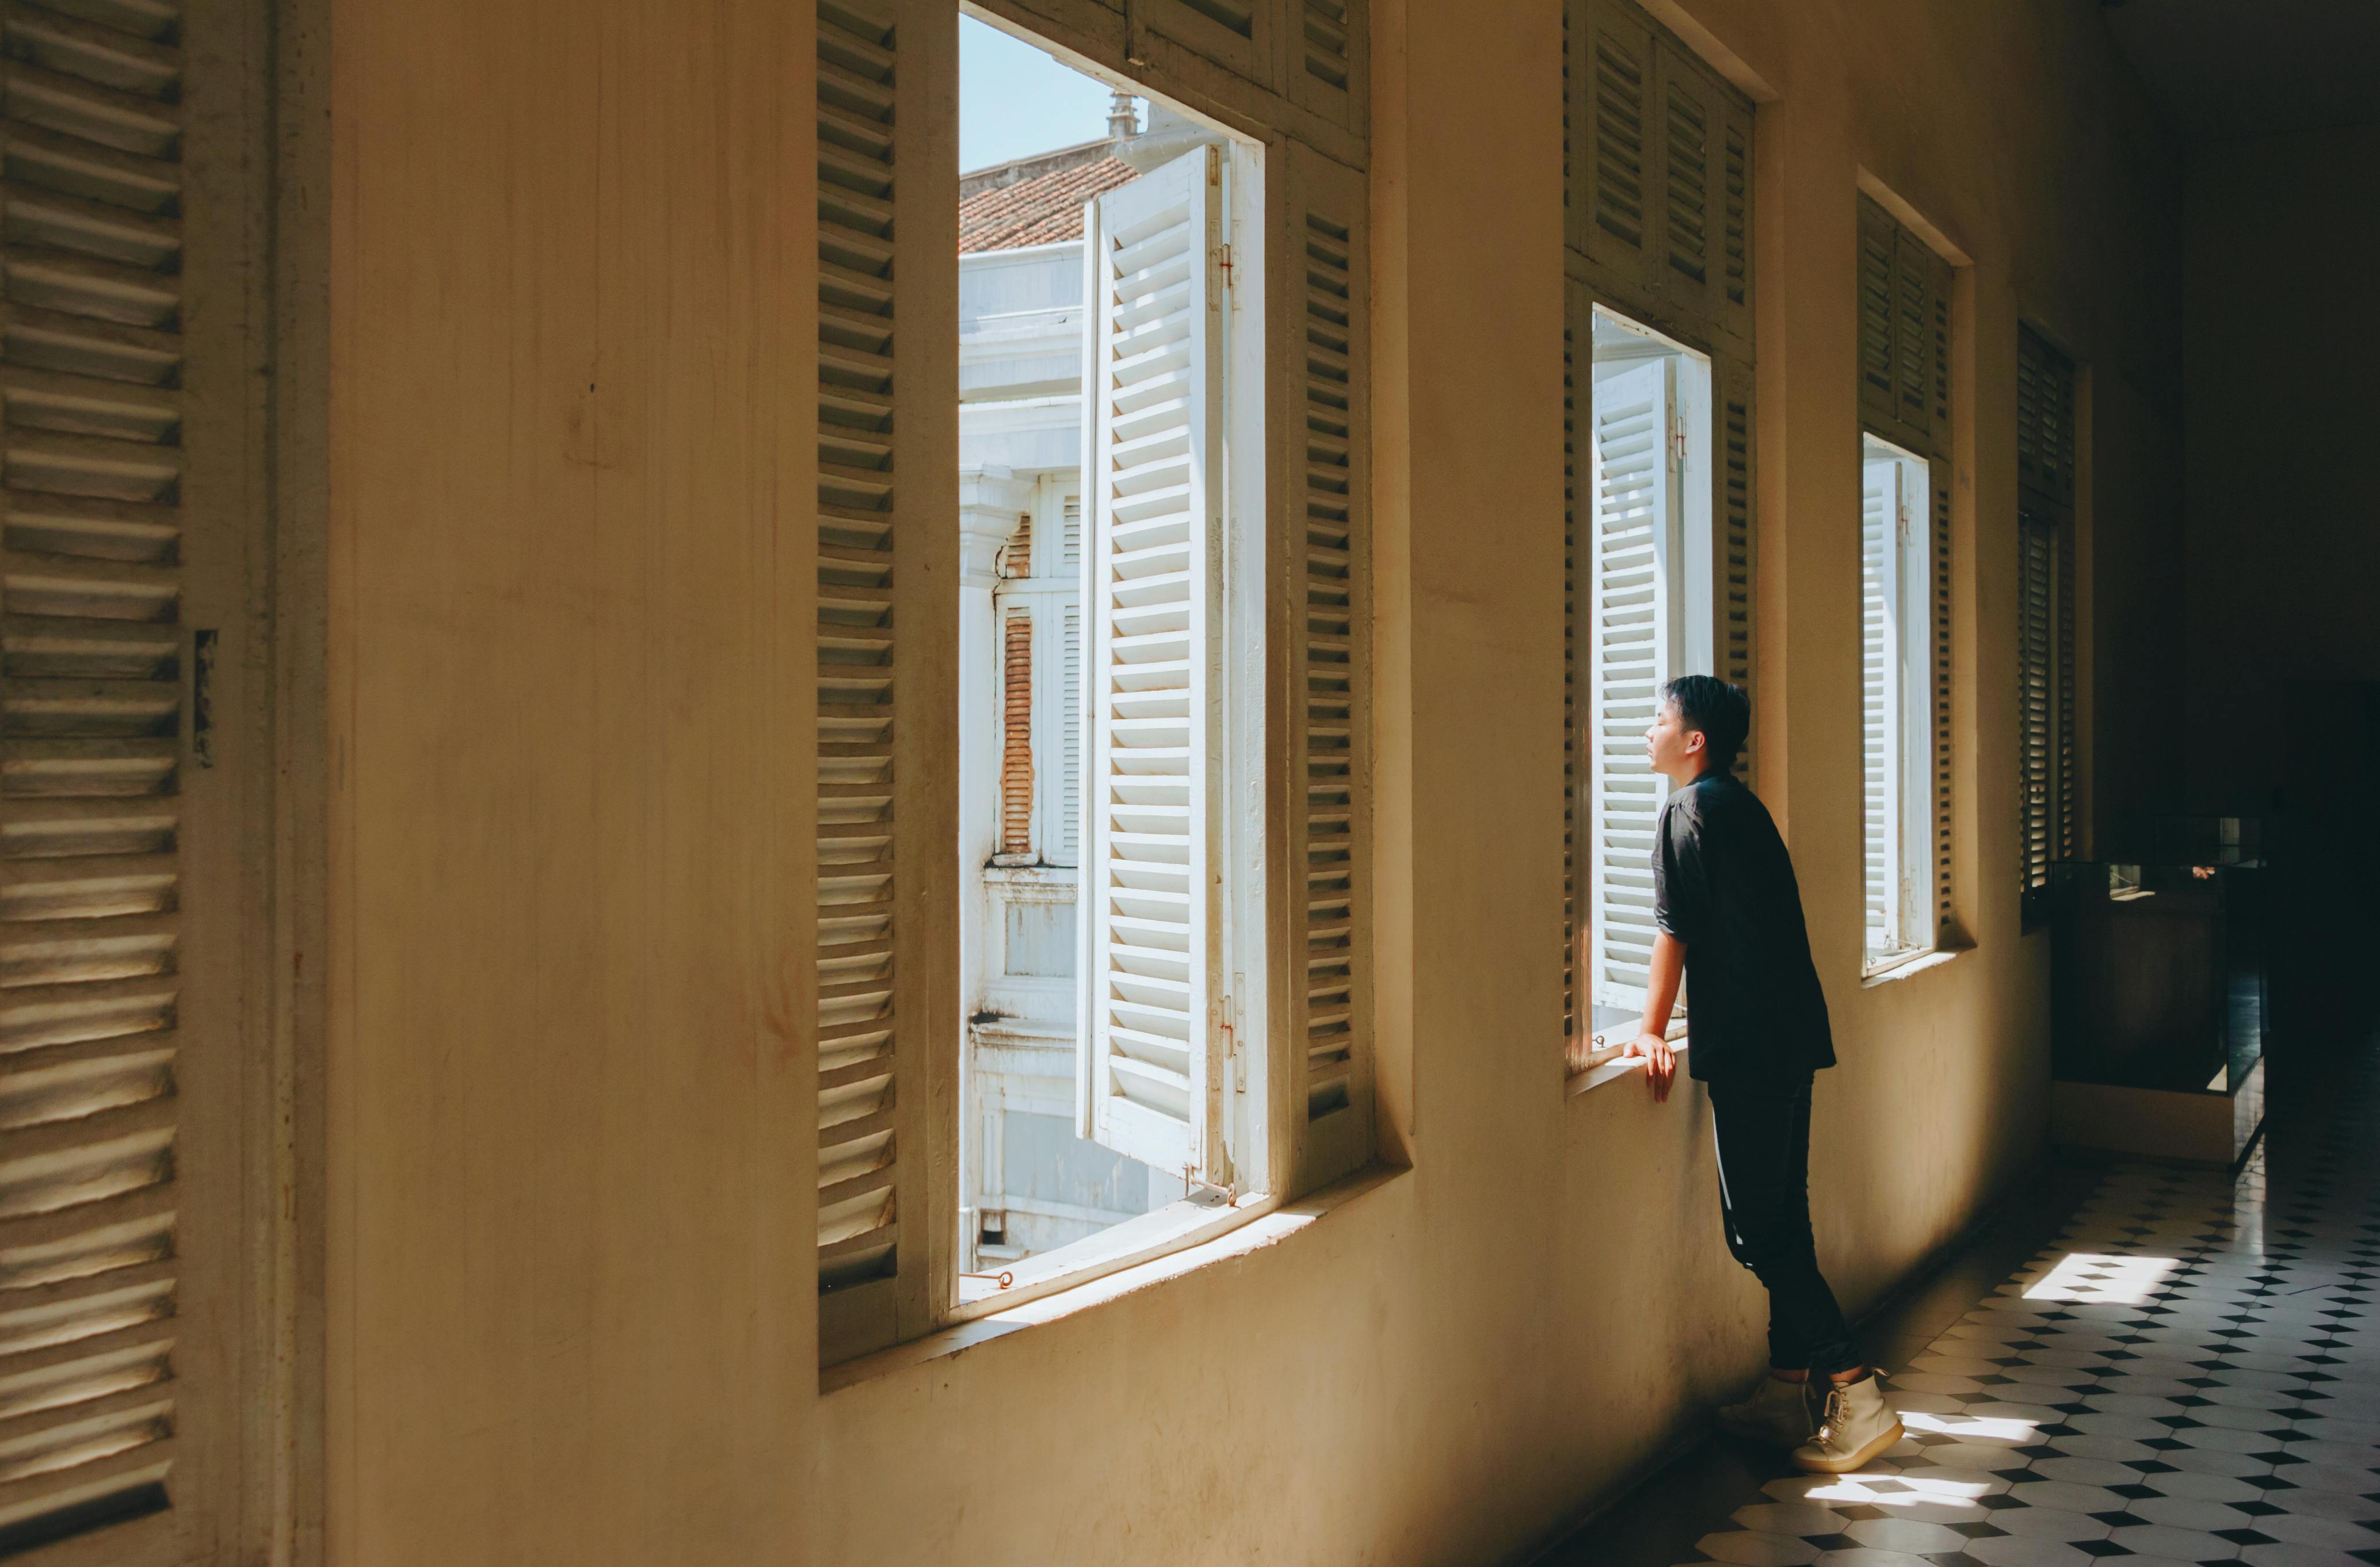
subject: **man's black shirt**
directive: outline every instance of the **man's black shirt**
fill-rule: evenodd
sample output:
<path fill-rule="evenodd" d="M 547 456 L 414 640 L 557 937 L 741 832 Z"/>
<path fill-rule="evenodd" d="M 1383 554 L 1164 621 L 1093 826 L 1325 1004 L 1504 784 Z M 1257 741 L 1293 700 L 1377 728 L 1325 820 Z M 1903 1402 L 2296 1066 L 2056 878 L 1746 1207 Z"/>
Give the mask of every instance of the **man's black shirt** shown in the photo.
<path fill-rule="evenodd" d="M 1655 911 L 1658 926 L 1684 944 L 1689 1003 L 1688 1068 L 1694 1079 L 1750 1082 L 1784 1081 L 1836 1063 L 1826 1005 L 1810 951 L 1804 919 L 1790 856 L 1763 802 L 1722 768 L 1709 772 L 1668 797 L 1660 811 L 1654 850 Z"/>

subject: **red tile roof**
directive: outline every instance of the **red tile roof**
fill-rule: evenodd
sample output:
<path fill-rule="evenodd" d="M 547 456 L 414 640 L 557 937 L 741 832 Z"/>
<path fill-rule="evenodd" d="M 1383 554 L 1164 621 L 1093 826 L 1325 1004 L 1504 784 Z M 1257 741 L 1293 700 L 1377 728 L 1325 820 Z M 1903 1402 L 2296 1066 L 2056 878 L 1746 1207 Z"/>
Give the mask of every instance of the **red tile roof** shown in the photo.
<path fill-rule="evenodd" d="M 1083 235 L 1082 210 L 1085 201 L 1139 177 L 1136 170 L 1111 156 L 1096 161 L 1062 168 L 962 198 L 958 211 L 960 253 L 971 253 L 1079 239 Z"/>

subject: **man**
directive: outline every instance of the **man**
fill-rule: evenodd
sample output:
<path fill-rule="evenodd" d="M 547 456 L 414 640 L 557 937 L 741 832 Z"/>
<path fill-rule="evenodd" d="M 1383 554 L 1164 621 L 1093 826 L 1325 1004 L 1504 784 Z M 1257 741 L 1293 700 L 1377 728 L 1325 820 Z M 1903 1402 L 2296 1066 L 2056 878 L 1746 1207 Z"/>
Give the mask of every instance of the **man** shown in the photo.
<path fill-rule="evenodd" d="M 1667 1101 L 1678 1058 L 1664 1036 L 1682 978 L 1691 982 L 1690 1075 L 1706 1084 L 1711 1100 L 1725 1229 L 1731 1252 L 1768 1290 L 1770 1373 L 1746 1401 L 1720 1411 L 1724 1428 L 1792 1449 L 1792 1463 L 1805 1472 L 1841 1473 L 1866 1465 L 1904 1434 L 1871 1368 L 1861 1364 L 1838 1303 L 1817 1267 L 1806 1190 L 1813 1073 L 1836 1062 L 1790 856 L 1765 806 L 1730 771 L 1749 730 L 1749 703 L 1741 689 L 1706 675 L 1689 675 L 1666 684 L 1645 740 L 1652 767 L 1673 786 L 1659 814 L 1654 850 L 1656 934 L 1644 1015 L 1625 1055 L 1643 1057 L 1653 1097 Z"/>

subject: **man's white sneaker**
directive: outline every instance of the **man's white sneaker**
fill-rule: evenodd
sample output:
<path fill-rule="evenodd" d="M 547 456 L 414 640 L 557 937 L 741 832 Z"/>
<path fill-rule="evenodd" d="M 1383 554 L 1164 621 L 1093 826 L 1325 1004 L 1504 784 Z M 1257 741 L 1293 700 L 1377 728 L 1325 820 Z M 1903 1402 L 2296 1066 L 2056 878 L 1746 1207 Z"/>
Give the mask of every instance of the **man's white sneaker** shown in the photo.
<path fill-rule="evenodd" d="M 1720 1408 L 1718 1415 L 1718 1425 L 1731 1434 L 1790 1450 L 1810 1441 L 1816 1428 L 1807 1400 L 1807 1383 L 1765 1376 L 1747 1400 Z"/>
<path fill-rule="evenodd" d="M 1791 1452 L 1791 1462 L 1803 1472 L 1845 1473 L 1863 1467 L 1897 1443 L 1905 1433 L 1901 1422 L 1883 1398 L 1876 1376 L 1872 1371 L 1853 1382 L 1834 1384 L 1827 1390 L 1819 1427 L 1811 1439 Z"/>

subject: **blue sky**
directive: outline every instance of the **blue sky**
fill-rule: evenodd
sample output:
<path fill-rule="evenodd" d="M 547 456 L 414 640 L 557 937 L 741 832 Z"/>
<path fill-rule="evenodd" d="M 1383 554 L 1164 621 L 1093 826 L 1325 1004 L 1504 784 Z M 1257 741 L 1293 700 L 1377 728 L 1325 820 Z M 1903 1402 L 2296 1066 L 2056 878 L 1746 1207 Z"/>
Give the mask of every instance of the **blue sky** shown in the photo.
<path fill-rule="evenodd" d="M 1041 51 L 963 14 L 960 19 L 960 76 L 959 168 L 970 171 L 1021 156 L 1099 139 L 1106 134 L 1110 89 L 1063 66 Z"/>

